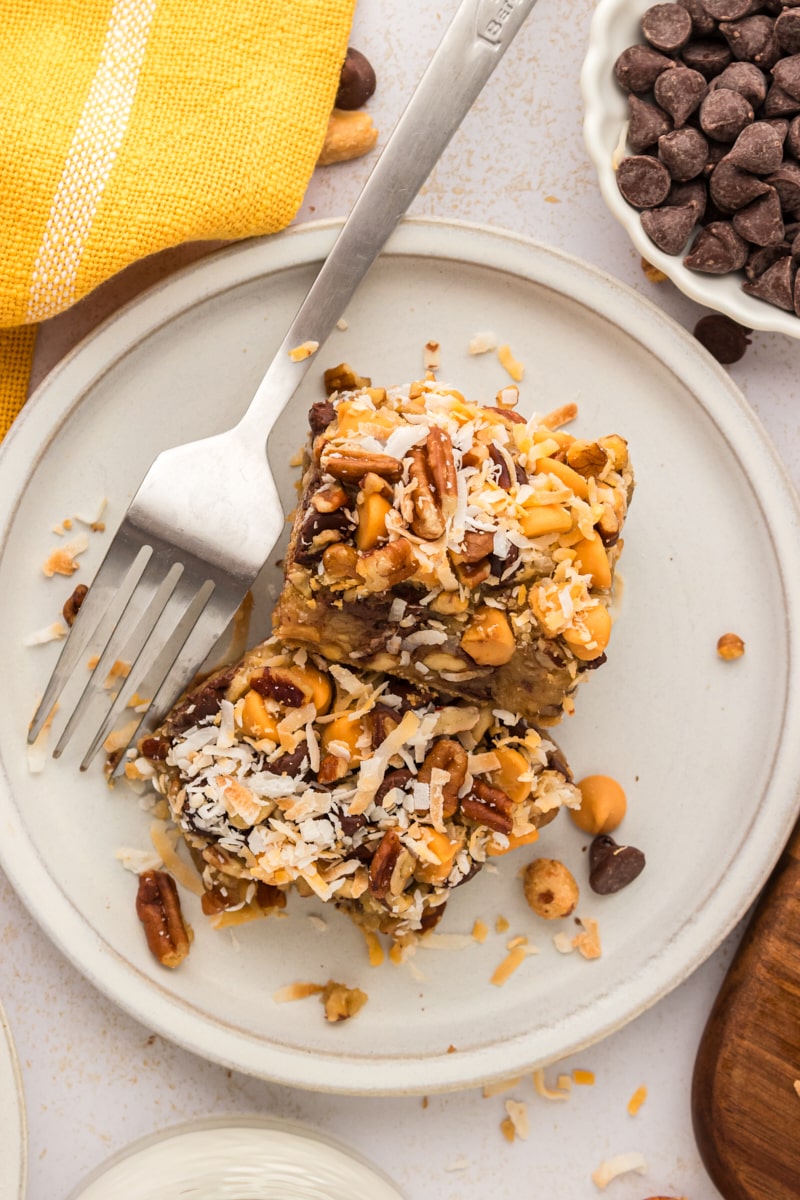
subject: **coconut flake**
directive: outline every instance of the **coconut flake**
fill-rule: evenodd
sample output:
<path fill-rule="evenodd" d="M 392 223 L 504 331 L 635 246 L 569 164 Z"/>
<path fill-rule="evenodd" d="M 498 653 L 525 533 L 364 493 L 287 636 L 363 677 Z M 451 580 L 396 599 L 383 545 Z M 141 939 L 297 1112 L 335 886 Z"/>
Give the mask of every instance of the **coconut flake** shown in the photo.
<path fill-rule="evenodd" d="M 59 619 L 26 636 L 23 643 L 27 647 L 45 644 L 53 641 L 65 639 L 69 630 Z"/>
<path fill-rule="evenodd" d="M 529 1137 L 530 1129 L 527 1105 L 523 1102 L 510 1099 L 505 1101 L 504 1107 L 513 1128 L 514 1132 L 521 1140 L 525 1140 Z"/>
<path fill-rule="evenodd" d="M 494 332 L 487 331 L 477 333 L 471 338 L 468 344 L 468 353 L 471 355 L 481 355 L 497 348 L 497 338 Z"/>
<path fill-rule="evenodd" d="M 634 1172 L 641 1174 L 645 1174 L 647 1170 L 646 1160 L 640 1152 L 628 1152 L 603 1161 L 592 1174 L 592 1180 L 598 1188 L 603 1189 L 615 1178 L 623 1174 Z"/>
<path fill-rule="evenodd" d="M 115 851 L 114 856 L 126 870 L 138 875 L 146 871 L 159 869 L 163 865 L 161 857 L 157 852 L 128 847 L 120 847 Z"/>
<path fill-rule="evenodd" d="M 88 535 L 80 534 L 69 542 L 53 550 L 42 566 L 42 571 L 47 578 L 57 574 L 68 576 L 78 570 L 79 565 L 76 560 L 78 556 L 86 551 L 88 547 Z"/>

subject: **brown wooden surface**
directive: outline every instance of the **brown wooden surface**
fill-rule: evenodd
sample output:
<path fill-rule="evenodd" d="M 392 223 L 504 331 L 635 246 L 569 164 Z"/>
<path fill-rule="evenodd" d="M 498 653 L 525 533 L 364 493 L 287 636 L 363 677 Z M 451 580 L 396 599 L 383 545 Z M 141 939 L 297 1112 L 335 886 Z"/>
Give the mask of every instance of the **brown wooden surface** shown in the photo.
<path fill-rule="evenodd" d="M 800 1079 L 800 823 L 764 891 L 710 1015 L 698 1051 L 692 1088 L 692 1111 L 695 1134 L 702 1159 L 714 1183 L 726 1200 L 798 1200 L 800 1196 L 800 1098 L 793 1084 Z"/>

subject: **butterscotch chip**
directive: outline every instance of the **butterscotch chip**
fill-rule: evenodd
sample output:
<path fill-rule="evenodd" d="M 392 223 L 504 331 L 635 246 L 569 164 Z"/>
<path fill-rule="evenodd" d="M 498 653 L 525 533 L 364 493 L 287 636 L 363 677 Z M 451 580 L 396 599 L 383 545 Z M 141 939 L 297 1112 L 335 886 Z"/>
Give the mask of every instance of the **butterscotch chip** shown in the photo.
<path fill-rule="evenodd" d="M 744 239 L 735 231 L 731 223 L 719 221 L 711 223 L 699 232 L 692 246 L 691 252 L 684 259 L 684 263 L 689 269 L 712 274 L 723 274 L 743 267 L 748 257 L 748 246 Z"/>
<path fill-rule="evenodd" d="M 796 269 L 790 256 L 781 258 L 765 271 L 754 281 L 746 281 L 743 285 L 743 290 L 748 294 L 762 299 L 771 304 L 788 311 L 794 311 L 794 289 Z"/>
<path fill-rule="evenodd" d="M 653 89 L 655 100 L 672 118 L 676 127 L 681 127 L 698 107 L 707 91 L 707 83 L 702 73 L 687 66 L 677 66 L 674 70 L 657 78 Z"/>
<path fill-rule="evenodd" d="M 638 208 L 650 208 L 658 206 L 665 200 L 670 190 L 671 180 L 666 166 L 653 157 L 644 155 L 634 155 L 622 161 L 617 172 L 617 183 L 620 191 L 629 204 Z"/>
<path fill-rule="evenodd" d="M 785 232 L 780 201 L 773 188 L 767 193 L 733 215 L 732 222 L 734 229 L 751 244 L 759 246 L 777 245 L 783 241 Z"/>

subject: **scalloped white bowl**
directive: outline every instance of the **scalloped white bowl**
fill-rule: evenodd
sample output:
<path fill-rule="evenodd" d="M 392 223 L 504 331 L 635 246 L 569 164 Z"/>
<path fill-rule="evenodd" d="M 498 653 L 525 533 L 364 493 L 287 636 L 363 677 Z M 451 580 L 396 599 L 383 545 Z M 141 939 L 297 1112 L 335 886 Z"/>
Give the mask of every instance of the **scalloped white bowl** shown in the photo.
<path fill-rule="evenodd" d="M 630 45 L 643 41 L 640 28 L 641 16 L 656 0 L 599 0 L 591 23 L 587 53 L 581 70 L 581 88 L 585 104 L 584 133 L 585 144 L 597 171 L 601 193 L 611 213 L 626 230 L 637 250 L 651 263 L 658 268 L 687 296 L 710 309 L 723 313 L 748 328 L 778 332 L 800 339 L 800 318 L 741 291 L 742 273 L 714 276 L 691 271 L 683 265 L 682 255 L 667 255 L 652 243 L 642 228 L 638 211 L 627 204 L 617 188 L 614 165 L 615 153 L 623 142 L 628 113 L 626 97 L 613 78 L 613 66 L 620 53 Z"/>

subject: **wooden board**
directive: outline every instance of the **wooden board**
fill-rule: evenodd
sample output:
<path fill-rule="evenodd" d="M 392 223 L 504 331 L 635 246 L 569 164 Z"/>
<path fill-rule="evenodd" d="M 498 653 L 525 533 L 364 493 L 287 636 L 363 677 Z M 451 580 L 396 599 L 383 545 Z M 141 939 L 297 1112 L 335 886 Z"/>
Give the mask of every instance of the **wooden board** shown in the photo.
<path fill-rule="evenodd" d="M 710 1176 L 726 1200 L 797 1200 L 800 1195 L 800 1096 L 794 1086 L 800 1079 L 800 823 L 763 893 L 709 1017 L 697 1054 L 692 1089 L 692 1115 L 698 1148 Z"/>

